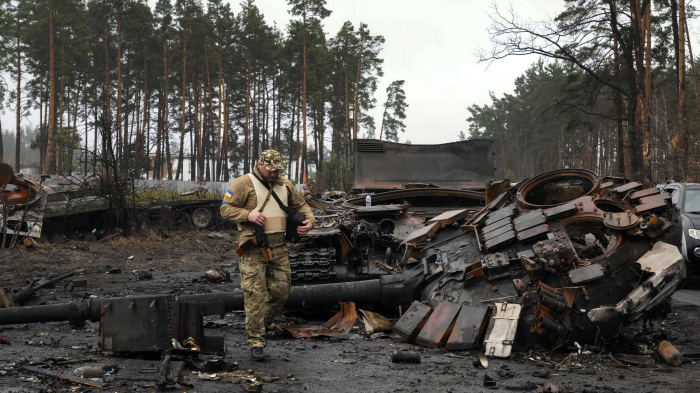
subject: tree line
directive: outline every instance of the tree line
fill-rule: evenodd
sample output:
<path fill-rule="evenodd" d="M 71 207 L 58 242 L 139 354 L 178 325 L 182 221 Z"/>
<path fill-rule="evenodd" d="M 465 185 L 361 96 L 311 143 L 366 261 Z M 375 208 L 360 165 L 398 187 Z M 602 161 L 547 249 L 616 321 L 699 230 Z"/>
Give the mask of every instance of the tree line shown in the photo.
<path fill-rule="evenodd" d="M 352 140 L 363 137 L 377 137 L 397 141 L 404 128 L 406 101 L 403 80 L 390 83 L 379 127 L 368 113 L 377 105 L 375 94 L 379 78 L 383 77 L 381 52 L 385 38 L 372 34 L 367 24 L 346 22 L 334 36 L 324 32 L 322 21 L 331 14 L 324 0 L 287 0 L 292 20 L 283 30 L 266 22 L 253 0 L 245 0 L 237 14 L 222 0 L 158 0 L 152 10 L 144 0 L 0 0 L 0 76 L 0 101 L 16 115 L 14 146 L 4 145 L 0 138 L 0 161 L 15 147 L 14 163 L 19 169 L 22 143 L 21 119 L 38 110 L 39 126 L 31 145 L 39 151 L 39 171 L 50 174 L 69 173 L 79 165 L 84 172 L 143 177 L 152 171 L 154 178 L 184 179 L 183 161 L 190 157 L 192 168 L 189 180 L 230 180 L 233 173 L 250 171 L 261 151 L 273 147 L 284 153 L 289 178 L 306 182 L 311 172 L 326 173 L 323 162 L 347 161 Z M 328 188 L 347 184 L 347 177 L 330 174 Z"/>
<path fill-rule="evenodd" d="M 649 185 L 669 180 L 692 181 L 700 178 L 700 150 L 698 144 L 700 136 L 697 61 L 692 54 L 694 34 L 689 31 L 687 20 L 695 16 L 696 10 L 683 0 L 594 0 L 588 1 L 566 0 L 564 11 L 547 21 L 525 21 L 512 10 L 494 9 L 490 28 L 491 48 L 481 51 L 479 60 L 485 62 L 497 61 L 512 56 L 536 54 L 541 58 L 516 80 L 514 93 L 499 97 L 491 93 L 491 104 L 468 106 L 470 137 L 492 138 L 497 152 L 496 160 L 500 175 L 514 179 L 523 179 L 544 171 L 565 167 L 583 167 L 608 175 L 629 177 Z"/>

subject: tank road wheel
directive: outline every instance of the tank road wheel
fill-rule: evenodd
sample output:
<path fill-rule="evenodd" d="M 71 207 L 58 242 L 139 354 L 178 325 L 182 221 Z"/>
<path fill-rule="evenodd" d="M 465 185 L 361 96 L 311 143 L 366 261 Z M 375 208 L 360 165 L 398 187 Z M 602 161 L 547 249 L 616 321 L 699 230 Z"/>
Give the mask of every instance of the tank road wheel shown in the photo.
<path fill-rule="evenodd" d="M 210 209 L 206 208 L 199 208 L 194 210 L 191 216 L 192 218 L 192 223 L 199 229 L 203 229 L 207 227 L 213 223 L 214 217 Z"/>

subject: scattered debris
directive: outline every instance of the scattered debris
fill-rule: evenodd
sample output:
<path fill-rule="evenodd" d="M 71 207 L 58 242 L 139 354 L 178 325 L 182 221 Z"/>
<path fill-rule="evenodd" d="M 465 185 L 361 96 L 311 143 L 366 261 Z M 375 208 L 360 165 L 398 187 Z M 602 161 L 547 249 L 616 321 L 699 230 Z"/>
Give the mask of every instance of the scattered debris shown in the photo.
<path fill-rule="evenodd" d="M 369 334 L 376 332 L 392 332 L 393 325 L 385 317 L 380 314 L 365 310 L 360 309 L 360 318 L 361 322 L 365 325 L 365 331 Z"/>
<path fill-rule="evenodd" d="M 21 369 L 28 372 L 41 375 L 48 376 L 61 380 L 68 380 L 72 382 L 88 386 L 102 388 L 108 385 L 103 382 L 74 376 L 68 373 L 46 369 L 42 369 L 37 367 L 31 366 L 22 366 Z"/>
<path fill-rule="evenodd" d="M 213 283 L 227 282 L 231 281 L 230 273 L 221 267 L 217 267 L 213 269 L 206 271 L 204 275 L 204 278 Z"/>
<path fill-rule="evenodd" d="M 496 380 L 488 375 L 489 374 L 484 374 L 483 379 L 482 385 L 485 387 L 495 387 L 496 385 Z"/>
<path fill-rule="evenodd" d="M 290 333 L 296 338 L 311 338 L 314 334 L 329 337 L 339 335 L 344 335 L 350 332 L 357 318 L 357 315 L 354 302 L 340 302 L 340 311 L 325 323 L 321 326 L 301 325 L 281 325 L 281 328 Z M 343 336 L 338 336 L 342 338 Z"/>
<path fill-rule="evenodd" d="M 668 341 L 665 340 L 660 342 L 658 349 L 658 352 L 666 362 L 668 364 L 674 367 L 678 367 L 682 365 L 684 361 L 683 355 Z"/>
<path fill-rule="evenodd" d="M 421 355 L 418 351 L 402 350 L 394 350 L 391 355 L 391 359 L 393 363 L 421 363 Z"/>

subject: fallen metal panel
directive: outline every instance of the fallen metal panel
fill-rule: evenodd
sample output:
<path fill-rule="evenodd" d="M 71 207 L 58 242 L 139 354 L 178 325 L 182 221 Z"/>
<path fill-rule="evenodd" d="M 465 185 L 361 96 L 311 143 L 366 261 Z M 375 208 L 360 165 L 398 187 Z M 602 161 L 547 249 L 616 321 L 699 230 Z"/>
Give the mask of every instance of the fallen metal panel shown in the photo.
<path fill-rule="evenodd" d="M 446 349 L 451 350 L 469 350 L 478 347 L 480 341 L 482 340 L 491 307 L 482 305 L 476 306 L 462 305 L 458 316 L 449 338 L 446 344 Z"/>
<path fill-rule="evenodd" d="M 430 348 L 437 348 L 445 345 L 458 313 L 460 309 L 460 305 L 456 303 L 446 302 L 440 302 L 435 308 L 422 329 L 416 338 L 416 344 Z"/>
<path fill-rule="evenodd" d="M 119 369 L 119 370 L 115 375 L 115 379 L 120 380 L 135 380 L 152 381 L 160 370 L 162 366 L 161 361 L 133 359 L 128 359 Z M 180 374 L 184 368 L 185 363 L 182 361 L 170 361 L 171 374 L 176 376 Z"/>
<path fill-rule="evenodd" d="M 494 357 L 505 358 L 510 356 L 517 332 L 518 323 L 522 309 L 522 306 L 518 304 L 500 303 L 495 303 L 495 307 L 496 313 L 493 318 L 494 322 L 484 341 L 485 349 L 485 355 Z"/>
<path fill-rule="evenodd" d="M 408 341 L 413 342 L 425 324 L 428 318 L 433 311 L 432 308 L 418 301 L 414 301 L 413 303 L 395 324 L 392 331 Z"/>
<path fill-rule="evenodd" d="M 569 278 L 572 284 L 576 285 L 578 284 L 596 280 L 604 276 L 604 271 L 603 267 L 599 264 L 595 263 L 585 267 L 576 269 L 569 271 Z"/>
<path fill-rule="evenodd" d="M 431 184 L 444 188 L 483 189 L 486 183 L 494 179 L 494 170 L 492 148 L 493 142 L 489 140 L 473 140 L 434 145 L 401 144 L 394 142 L 363 139 L 355 141 L 353 152 L 354 157 L 353 188 L 355 192 L 363 191 L 401 189 L 404 184 L 416 183 Z"/>
<path fill-rule="evenodd" d="M 108 386 L 108 384 L 100 381 L 94 381 L 90 379 L 82 378 L 74 376 L 70 371 L 63 372 L 45 369 L 40 368 L 31 366 L 22 366 L 21 369 L 25 371 L 33 373 L 52 377 L 56 378 L 60 380 L 64 379 L 69 381 L 88 386 L 102 388 Z"/>

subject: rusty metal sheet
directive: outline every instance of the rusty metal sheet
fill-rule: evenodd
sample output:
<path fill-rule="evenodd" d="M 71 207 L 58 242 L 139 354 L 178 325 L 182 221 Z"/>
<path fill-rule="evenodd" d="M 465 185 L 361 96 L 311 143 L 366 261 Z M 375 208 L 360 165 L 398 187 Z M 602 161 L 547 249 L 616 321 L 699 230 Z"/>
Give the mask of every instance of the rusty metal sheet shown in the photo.
<path fill-rule="evenodd" d="M 625 212 L 619 213 L 605 213 L 604 225 L 609 228 L 619 230 L 627 230 L 635 227 L 639 224 L 640 220 L 639 216 L 634 214 Z"/>
<path fill-rule="evenodd" d="M 631 182 L 629 183 L 628 183 L 613 189 L 614 192 L 619 193 L 624 193 L 628 192 L 632 190 L 637 190 L 642 188 L 644 186 L 640 183 L 636 182 Z"/>
<path fill-rule="evenodd" d="M 574 203 L 569 203 L 562 205 L 543 210 L 545 217 L 549 220 L 557 220 L 574 215 L 578 210 L 578 206 Z"/>
<path fill-rule="evenodd" d="M 484 227 L 482 230 L 482 234 L 486 234 L 501 228 L 505 226 L 513 227 L 511 223 L 511 219 L 508 217 L 506 217 L 489 225 Z"/>
<path fill-rule="evenodd" d="M 600 185 L 600 189 L 606 189 L 611 187 L 615 184 L 611 181 L 607 182 L 605 182 Z"/>
<path fill-rule="evenodd" d="M 572 284 L 576 285 L 596 280 L 604 277 L 604 268 L 599 264 L 595 263 L 581 268 L 575 269 L 569 271 L 569 278 Z"/>
<path fill-rule="evenodd" d="M 546 237 L 546 236 L 549 231 L 549 227 L 547 224 L 543 224 L 536 227 L 528 229 L 522 232 L 519 232 L 517 236 L 518 240 L 523 242 L 527 241 L 531 241 Z"/>
<path fill-rule="evenodd" d="M 660 193 L 660 189 L 656 187 L 653 187 L 646 189 L 634 192 L 635 193 L 630 194 L 630 199 L 634 201 L 641 198 L 655 195 Z"/>
<path fill-rule="evenodd" d="M 340 311 L 337 313 L 321 326 L 313 325 L 282 325 L 281 328 L 291 333 L 294 338 L 311 338 L 315 334 L 322 334 L 349 333 L 355 323 L 357 316 L 355 305 L 353 302 L 340 302 Z"/>
<path fill-rule="evenodd" d="M 509 223 L 497 229 L 487 233 L 483 233 L 482 235 L 484 239 L 484 241 L 487 241 L 493 238 L 494 238 L 514 229 L 512 224 Z"/>
<path fill-rule="evenodd" d="M 442 225 L 438 222 L 434 222 L 436 223 L 431 223 L 410 233 L 405 239 L 403 243 L 420 243 L 425 241 L 429 238 L 432 238 L 438 230 L 442 228 Z"/>
<path fill-rule="evenodd" d="M 430 348 L 444 347 L 461 307 L 460 304 L 443 301 L 439 303 L 435 308 L 422 329 L 416 338 L 416 344 Z"/>
<path fill-rule="evenodd" d="M 656 195 L 647 196 L 640 198 L 639 203 L 639 204 L 656 203 L 654 202 L 666 201 L 671 199 L 671 194 L 664 192 L 665 193 L 654 194 Z"/>
<path fill-rule="evenodd" d="M 491 306 L 479 305 L 475 306 L 466 304 L 461 307 L 455 324 L 447 341 L 446 346 L 446 350 L 470 350 L 478 347 L 483 338 L 492 308 Z"/>
<path fill-rule="evenodd" d="M 414 301 L 412 305 L 407 309 L 401 317 L 394 325 L 392 331 L 408 341 L 413 342 L 427 321 L 433 310 L 432 308 L 418 301 Z"/>
<path fill-rule="evenodd" d="M 521 232 L 528 229 L 545 223 L 547 218 L 543 215 L 541 210 L 537 210 L 520 217 L 516 218 L 513 222 L 516 232 Z"/>
<path fill-rule="evenodd" d="M 462 210 L 453 210 L 445 212 L 429 220 L 428 222 L 439 222 L 446 226 L 456 222 L 468 216 L 471 210 L 467 209 L 464 209 Z"/>
<path fill-rule="evenodd" d="M 490 252 L 495 251 L 501 248 L 511 244 L 516 241 L 516 236 L 515 232 L 511 230 L 501 235 L 495 237 L 485 242 L 484 244 L 486 251 Z"/>
<path fill-rule="evenodd" d="M 656 201 L 642 204 L 635 207 L 635 212 L 639 214 L 652 211 L 659 209 L 664 208 L 668 205 L 666 200 L 658 200 L 660 201 Z"/>
<path fill-rule="evenodd" d="M 361 217 L 372 216 L 376 216 L 399 215 L 402 211 L 402 207 L 395 205 L 392 204 L 388 205 L 362 206 L 357 208 L 354 212 L 355 215 Z"/>
<path fill-rule="evenodd" d="M 490 213 L 485 221 L 485 225 L 488 226 L 504 218 L 512 218 L 518 210 L 515 205 L 510 205 L 512 206 L 505 207 L 495 212 Z"/>

